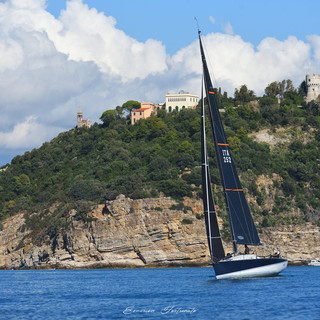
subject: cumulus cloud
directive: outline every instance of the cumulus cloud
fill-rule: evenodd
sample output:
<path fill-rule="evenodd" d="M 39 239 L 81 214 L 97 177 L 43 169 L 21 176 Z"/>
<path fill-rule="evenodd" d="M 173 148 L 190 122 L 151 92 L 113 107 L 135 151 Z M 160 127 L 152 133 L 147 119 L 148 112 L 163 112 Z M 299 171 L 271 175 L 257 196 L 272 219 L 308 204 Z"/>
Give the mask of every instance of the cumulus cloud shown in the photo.
<path fill-rule="evenodd" d="M 9 149 L 32 148 L 32 147 L 39 146 L 49 137 L 53 134 L 57 134 L 62 128 L 56 128 L 56 130 L 49 128 L 42 124 L 37 122 L 37 118 L 34 116 L 28 116 L 24 122 L 16 124 L 11 132 L 3 133 L 0 132 L 0 146 Z"/>
<path fill-rule="evenodd" d="M 182 89 L 196 93 L 200 93 L 201 69 L 198 41 L 193 42 L 170 57 L 160 41 L 149 39 L 144 42 L 139 42 L 118 29 L 115 18 L 89 7 L 80 0 L 71 0 L 67 2 L 66 8 L 57 19 L 46 11 L 46 0 L 8 0 L 0 2 L 0 140 L 1 150 L 12 148 L 32 148 L 52 138 L 61 130 L 67 130 L 75 126 L 77 109 L 82 108 L 85 117 L 97 122 L 102 112 L 121 104 L 128 100 L 163 102 L 168 91 L 174 92 Z M 297 87 L 304 78 L 306 73 L 320 73 L 320 35 L 311 35 L 302 41 L 293 36 L 283 41 L 272 38 L 263 39 L 257 47 L 245 41 L 238 35 L 234 34 L 232 26 L 229 22 L 225 27 L 225 33 L 207 33 L 203 38 L 209 64 L 213 72 L 215 85 L 232 95 L 235 89 L 245 84 L 258 95 L 262 94 L 266 86 L 273 81 L 291 79 Z M 215 23 L 214 17 L 210 17 L 210 22 Z"/>
<path fill-rule="evenodd" d="M 312 48 L 312 52 L 313 58 L 310 62 L 311 63 L 315 62 L 316 64 L 316 65 L 311 67 L 314 69 L 319 68 L 320 54 L 320 36 L 318 35 L 309 35 L 311 36 L 307 36 L 307 39 L 310 44 Z"/>
<path fill-rule="evenodd" d="M 302 41 L 292 36 L 284 41 L 280 41 L 274 38 L 265 38 L 256 48 L 250 43 L 243 40 L 240 36 L 218 33 L 212 33 L 203 37 L 203 41 L 209 66 L 215 85 L 225 91 L 232 95 L 235 89 L 245 84 L 258 95 L 262 95 L 266 86 L 274 81 L 280 81 L 284 79 L 291 79 L 296 87 L 304 80 L 306 73 L 320 69 L 320 59 L 316 57 L 319 48 L 318 43 L 320 36 L 314 36 L 307 42 Z M 193 74 L 197 75 L 201 70 L 198 54 L 198 43 L 196 41 L 189 46 L 180 50 L 171 58 L 172 69 L 181 70 L 189 70 L 189 75 Z M 315 56 L 311 59 L 310 54 L 312 48 Z M 190 83 L 196 78 L 189 79 Z"/>
<path fill-rule="evenodd" d="M 149 74 L 157 73 L 166 71 L 166 55 L 164 46 L 158 41 L 150 39 L 143 43 L 137 41 L 115 27 L 116 21 L 113 17 L 107 17 L 102 13 L 98 13 L 96 9 L 90 9 L 79 0 L 75 0 L 67 3 L 67 8 L 62 13 L 60 17 L 62 28 L 58 33 L 52 32 L 49 36 L 54 42 L 59 51 L 68 54 L 69 58 L 76 61 L 94 61 L 99 67 L 102 72 L 118 76 L 124 81 L 128 81 L 137 78 L 142 79 L 146 78 Z"/>

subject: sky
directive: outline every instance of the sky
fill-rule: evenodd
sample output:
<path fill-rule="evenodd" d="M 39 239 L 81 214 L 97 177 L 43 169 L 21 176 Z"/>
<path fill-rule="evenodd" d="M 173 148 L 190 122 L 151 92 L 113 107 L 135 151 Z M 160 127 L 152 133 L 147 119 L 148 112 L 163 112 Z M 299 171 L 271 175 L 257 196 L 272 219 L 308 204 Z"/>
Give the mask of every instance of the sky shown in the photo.
<path fill-rule="evenodd" d="M 319 21 L 320 1 L 276 0 L 263 1 L 251 0 L 173 0 L 152 1 L 144 0 L 0 0 L 0 167 L 10 163 L 13 157 L 38 147 L 55 137 L 61 132 L 74 128 L 76 124 L 76 113 L 80 107 L 85 119 L 100 123 L 99 119 L 104 110 L 113 109 L 129 100 L 159 103 L 164 102 L 166 93 L 177 93 L 180 89 L 199 95 L 201 83 L 201 64 L 195 16 L 202 33 L 204 46 L 215 86 L 232 96 L 235 89 L 245 84 L 258 95 L 263 95 L 265 87 L 272 82 L 290 79 L 297 88 L 309 73 L 320 73 L 320 25 Z"/>

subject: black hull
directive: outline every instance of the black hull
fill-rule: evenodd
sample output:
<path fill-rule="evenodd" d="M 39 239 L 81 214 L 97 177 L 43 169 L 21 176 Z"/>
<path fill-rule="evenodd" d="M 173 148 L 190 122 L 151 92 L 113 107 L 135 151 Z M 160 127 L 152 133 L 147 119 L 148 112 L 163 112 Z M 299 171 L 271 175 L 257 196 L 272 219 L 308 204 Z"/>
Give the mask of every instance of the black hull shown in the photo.
<path fill-rule="evenodd" d="M 213 266 L 217 279 L 230 278 L 260 277 L 269 276 L 273 276 L 278 274 L 287 267 L 287 260 L 280 258 L 258 258 L 256 259 L 248 259 L 229 261 L 223 261 L 219 262 Z"/>

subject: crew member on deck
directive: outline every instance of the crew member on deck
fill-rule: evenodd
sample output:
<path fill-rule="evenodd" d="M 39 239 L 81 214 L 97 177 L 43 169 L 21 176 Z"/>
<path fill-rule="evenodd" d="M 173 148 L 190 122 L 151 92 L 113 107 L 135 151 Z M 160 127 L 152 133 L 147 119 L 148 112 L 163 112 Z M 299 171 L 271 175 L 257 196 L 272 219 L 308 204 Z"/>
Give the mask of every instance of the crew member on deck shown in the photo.
<path fill-rule="evenodd" d="M 272 257 L 279 258 L 280 256 L 280 249 L 275 250 L 274 248 L 273 252 Z"/>
<path fill-rule="evenodd" d="M 250 251 L 246 243 L 245 245 L 245 254 L 249 254 Z"/>

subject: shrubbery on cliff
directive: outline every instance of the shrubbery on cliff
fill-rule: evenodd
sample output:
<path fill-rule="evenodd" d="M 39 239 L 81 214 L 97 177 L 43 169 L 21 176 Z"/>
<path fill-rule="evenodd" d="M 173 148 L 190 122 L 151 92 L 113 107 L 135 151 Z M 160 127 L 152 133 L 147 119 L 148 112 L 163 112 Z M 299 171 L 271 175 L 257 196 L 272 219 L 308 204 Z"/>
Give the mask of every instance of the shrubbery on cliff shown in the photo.
<path fill-rule="evenodd" d="M 62 133 L 50 142 L 44 143 L 41 147 L 14 158 L 7 170 L 0 173 L 0 214 L 2 218 L 21 210 L 28 210 L 54 203 L 75 203 L 83 200 L 93 204 L 113 199 L 120 193 L 132 198 L 156 196 L 161 192 L 168 196 L 179 198 L 200 193 L 200 109 L 169 113 L 160 110 L 159 115 L 138 122 L 132 127 L 124 114 L 124 110 L 130 110 L 130 103 L 111 112 L 107 112 L 102 115 L 103 125 L 95 124 L 89 129 L 81 128 Z M 250 204 L 254 213 L 260 216 L 264 226 L 270 225 L 279 218 L 285 219 L 289 207 L 296 206 L 304 213 L 304 219 L 318 221 L 320 214 L 320 187 L 319 170 L 320 148 L 320 118 L 319 105 L 313 102 L 305 105 L 301 91 L 290 88 L 281 94 L 266 90 L 266 96 L 257 99 L 251 91 L 242 88 L 236 94 L 234 99 L 218 94 L 220 104 L 225 111 L 222 115 L 233 156 L 243 183 L 253 196 L 258 207 Z M 272 148 L 266 143 L 258 143 L 248 134 L 266 128 L 275 132 L 281 127 L 291 131 L 291 142 L 284 142 Z M 258 190 L 255 177 L 262 175 L 271 176 L 274 172 L 280 177 L 280 181 L 274 181 L 273 187 L 276 191 L 276 202 L 272 211 L 266 209 L 267 194 L 262 190 Z M 214 156 L 210 160 L 213 183 L 219 184 L 219 174 L 216 168 Z M 222 207 L 224 202 L 218 194 L 218 204 Z M 209 152 L 213 155 L 213 146 L 209 146 Z M 282 98 L 279 105 L 276 96 Z"/>

